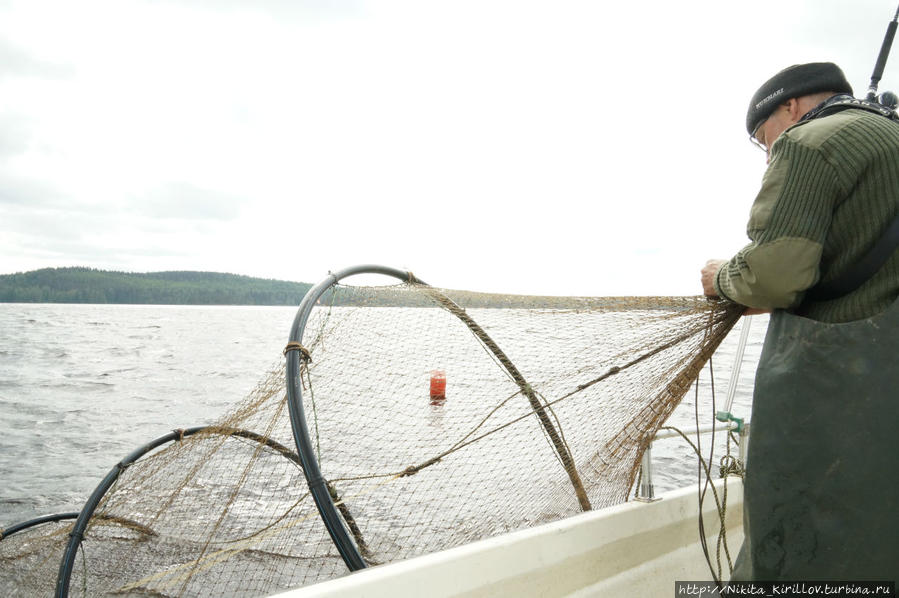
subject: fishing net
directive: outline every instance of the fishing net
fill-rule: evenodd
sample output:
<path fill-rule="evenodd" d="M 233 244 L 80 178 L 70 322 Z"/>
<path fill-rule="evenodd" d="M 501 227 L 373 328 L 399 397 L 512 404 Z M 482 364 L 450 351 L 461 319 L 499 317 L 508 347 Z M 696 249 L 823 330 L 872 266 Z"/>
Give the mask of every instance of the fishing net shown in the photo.
<path fill-rule="evenodd" d="M 301 365 L 296 375 L 310 447 L 339 518 L 336 525 L 367 566 L 396 561 L 623 502 L 631 490 L 643 451 L 679 402 L 740 313 L 700 297 L 563 298 L 498 295 L 436 289 L 415 282 L 385 287 L 332 286 L 311 310 L 301 342 L 289 345 Z M 68 589 L 73 596 L 262 596 L 344 575 L 348 570 L 313 499 L 296 448 L 285 390 L 285 358 L 281 358 L 254 391 L 213 426 L 179 434 L 142 457 L 115 469 L 115 479 L 94 510 L 80 539 L 74 540 Z M 49 524 L 6 537 L 0 544 L 0 594 L 7 596 L 52 595 L 72 526 L 72 521 Z"/>

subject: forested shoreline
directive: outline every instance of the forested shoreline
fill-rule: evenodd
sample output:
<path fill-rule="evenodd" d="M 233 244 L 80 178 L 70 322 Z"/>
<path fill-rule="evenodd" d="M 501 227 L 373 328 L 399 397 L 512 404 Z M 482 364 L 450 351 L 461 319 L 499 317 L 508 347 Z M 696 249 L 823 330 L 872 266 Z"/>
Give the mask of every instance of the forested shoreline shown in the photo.
<path fill-rule="evenodd" d="M 129 304 L 213 305 L 298 305 L 312 284 L 292 282 L 213 272 L 181 271 L 143 273 L 130 273 L 79 267 L 49 268 L 21 273 L 0 275 L 0 303 L 62 303 Z"/>
<path fill-rule="evenodd" d="M 0 275 L 0 303 L 144 304 L 167 305 L 241 305 L 298 306 L 313 284 L 285 281 L 214 272 L 180 271 L 133 273 L 77 267 L 43 269 L 21 273 Z M 453 301 L 464 308 L 581 309 L 619 309 L 623 306 L 634 306 L 635 298 L 603 298 L 511 295 L 482 293 L 454 290 L 443 290 Z M 318 303 L 334 306 L 433 307 L 441 304 L 425 293 L 414 293 L 392 281 L 394 286 L 372 287 L 340 286 L 323 294 Z M 653 309 L 648 303 L 643 309 Z"/>

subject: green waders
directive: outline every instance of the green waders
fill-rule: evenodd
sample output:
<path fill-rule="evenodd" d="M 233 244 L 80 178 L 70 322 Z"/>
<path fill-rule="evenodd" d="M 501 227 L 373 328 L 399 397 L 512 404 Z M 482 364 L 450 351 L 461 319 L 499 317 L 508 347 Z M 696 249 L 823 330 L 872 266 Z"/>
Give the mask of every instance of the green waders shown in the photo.
<path fill-rule="evenodd" d="M 772 314 L 756 377 L 744 496 L 744 544 L 737 559 L 732 580 L 882 580 L 899 581 L 899 299 L 888 310 L 872 318 L 841 324 L 829 324 L 806 319 L 778 310 Z"/>

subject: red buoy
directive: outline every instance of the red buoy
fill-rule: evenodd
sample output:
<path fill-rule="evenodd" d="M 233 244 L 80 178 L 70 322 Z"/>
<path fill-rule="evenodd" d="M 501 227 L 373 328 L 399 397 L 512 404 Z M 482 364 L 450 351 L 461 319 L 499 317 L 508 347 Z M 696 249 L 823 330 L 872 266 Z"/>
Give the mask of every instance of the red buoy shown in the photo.
<path fill-rule="evenodd" d="M 446 400 L 446 376 L 444 371 L 440 370 L 434 370 L 431 372 L 430 383 L 430 399 L 432 404 L 439 404 Z"/>

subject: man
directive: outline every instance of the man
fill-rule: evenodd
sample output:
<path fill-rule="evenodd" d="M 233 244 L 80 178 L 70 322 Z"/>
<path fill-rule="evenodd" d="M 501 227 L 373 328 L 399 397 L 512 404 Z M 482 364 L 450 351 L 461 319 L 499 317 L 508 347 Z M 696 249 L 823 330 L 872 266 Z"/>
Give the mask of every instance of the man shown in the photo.
<path fill-rule="evenodd" d="M 852 98 L 852 90 L 841 70 L 831 62 L 796 65 L 777 73 L 759 89 L 751 100 L 745 123 L 751 138 L 767 152 L 768 167 L 750 214 L 747 231 L 751 242 L 729 261 L 709 260 L 700 275 L 705 293 L 747 306 L 747 313 L 772 312 L 754 389 L 752 428 L 744 490 L 744 543 L 734 569 L 733 580 L 899 580 L 899 367 L 899 251 L 894 251 L 899 223 L 899 123 L 889 109 Z"/>

